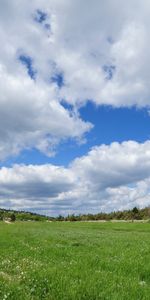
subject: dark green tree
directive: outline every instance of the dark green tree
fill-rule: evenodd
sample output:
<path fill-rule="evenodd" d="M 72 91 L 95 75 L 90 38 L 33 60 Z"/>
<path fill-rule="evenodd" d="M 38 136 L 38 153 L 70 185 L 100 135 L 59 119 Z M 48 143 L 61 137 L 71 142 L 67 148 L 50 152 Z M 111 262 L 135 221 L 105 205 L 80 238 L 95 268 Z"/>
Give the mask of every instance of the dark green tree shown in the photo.
<path fill-rule="evenodd" d="M 11 222 L 15 222 L 16 218 L 15 214 L 13 212 L 11 215 L 10 213 L 10 218 Z"/>

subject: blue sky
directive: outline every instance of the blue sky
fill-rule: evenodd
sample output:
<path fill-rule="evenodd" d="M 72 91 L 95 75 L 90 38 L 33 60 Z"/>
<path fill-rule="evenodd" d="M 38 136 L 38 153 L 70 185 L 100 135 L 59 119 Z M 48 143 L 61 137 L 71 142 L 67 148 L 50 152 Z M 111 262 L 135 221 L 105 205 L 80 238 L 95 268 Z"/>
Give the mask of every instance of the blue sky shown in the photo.
<path fill-rule="evenodd" d="M 3 46 L 0 50 L 0 189 L 0 207 L 29 210 L 52 215 L 74 213 L 121 210 L 131 208 L 135 206 L 141 207 L 150 206 L 150 105 L 149 34 L 150 23 L 149 19 L 150 5 L 147 0 L 111 1 L 85 0 L 81 1 L 34 0 L 29 4 L 24 0 L 20 3 L 16 1 L 3 0 L 0 4 L 0 39 Z"/>
<path fill-rule="evenodd" d="M 71 161 L 77 157 L 80 157 L 86 154 L 90 149 L 96 145 L 100 145 L 104 144 L 108 145 L 115 141 L 120 143 L 124 141 L 133 140 L 142 143 L 146 141 L 150 138 L 150 117 L 147 109 L 137 109 L 136 107 L 128 108 L 120 108 L 116 109 L 109 106 L 104 106 L 96 107 L 93 103 L 89 102 L 85 106 L 80 109 L 80 114 L 83 119 L 91 122 L 94 126 L 92 130 L 86 135 L 86 140 L 83 144 L 77 143 L 73 140 L 62 142 L 58 147 L 56 152 L 54 156 L 50 157 L 46 155 L 35 149 L 25 150 L 20 153 L 21 154 L 6 160 L 6 161 L 1 163 L 1 165 L 11 166 L 15 163 L 19 164 L 23 163 L 28 164 L 44 164 L 51 163 L 57 165 L 63 165 L 67 167 Z"/>

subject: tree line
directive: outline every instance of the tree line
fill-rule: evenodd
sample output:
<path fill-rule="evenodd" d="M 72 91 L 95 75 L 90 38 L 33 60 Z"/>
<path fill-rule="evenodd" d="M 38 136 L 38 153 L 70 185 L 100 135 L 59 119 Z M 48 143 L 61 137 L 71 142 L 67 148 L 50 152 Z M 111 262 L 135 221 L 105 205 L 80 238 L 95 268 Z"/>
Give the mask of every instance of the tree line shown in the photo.
<path fill-rule="evenodd" d="M 56 217 L 51 217 L 30 212 L 23 211 L 19 211 L 4 209 L 0 209 L 0 221 L 5 220 L 3 221 L 8 220 L 12 222 L 16 220 L 19 221 L 69 221 L 73 222 L 78 221 L 98 221 L 103 220 L 107 221 L 116 220 L 146 220 L 150 219 L 150 207 L 148 207 L 141 209 L 134 207 L 134 208 L 130 210 L 116 211 L 108 213 L 102 212 L 95 214 L 78 214 L 80 215 L 71 214 L 64 216 L 60 215 Z"/>
<path fill-rule="evenodd" d="M 120 211 L 116 211 L 108 213 L 101 212 L 96 214 L 80 214 L 78 215 L 72 214 L 65 217 L 60 215 L 56 218 L 54 218 L 58 221 L 97 221 L 104 220 L 108 221 L 115 220 L 146 220 L 150 219 L 150 207 L 148 207 L 141 209 L 134 207 L 133 209 L 129 210 Z"/>

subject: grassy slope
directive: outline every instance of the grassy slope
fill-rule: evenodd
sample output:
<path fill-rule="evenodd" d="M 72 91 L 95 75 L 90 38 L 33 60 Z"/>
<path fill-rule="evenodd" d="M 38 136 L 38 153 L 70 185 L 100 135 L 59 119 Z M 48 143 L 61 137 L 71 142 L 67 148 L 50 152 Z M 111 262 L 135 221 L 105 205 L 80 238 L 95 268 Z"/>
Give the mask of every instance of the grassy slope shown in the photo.
<path fill-rule="evenodd" d="M 0 221 L 0 299 L 26 300 L 33 299 L 72 300 L 85 299 L 89 300 L 100 299 L 120 300 L 125 299 L 135 300 L 146 299 L 150 299 L 150 224 L 119 223 L 115 224 L 109 223 L 26 223 L 5 224 Z"/>

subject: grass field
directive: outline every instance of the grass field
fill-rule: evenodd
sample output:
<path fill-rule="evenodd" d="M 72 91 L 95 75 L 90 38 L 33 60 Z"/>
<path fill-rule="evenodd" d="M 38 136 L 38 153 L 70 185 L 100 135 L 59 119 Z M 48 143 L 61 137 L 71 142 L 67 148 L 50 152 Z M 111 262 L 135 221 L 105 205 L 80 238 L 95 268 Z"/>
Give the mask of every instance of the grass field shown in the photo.
<path fill-rule="evenodd" d="M 123 300 L 121 299 L 130 300 L 150 299 L 150 224 L 132 223 L 46 223 L 26 222 L 11 224 L 6 224 L 0 221 L 0 299 L 27 300 L 31 299 L 68 300 L 77 300 L 82 299 L 93 300 L 98 299 Z"/>

